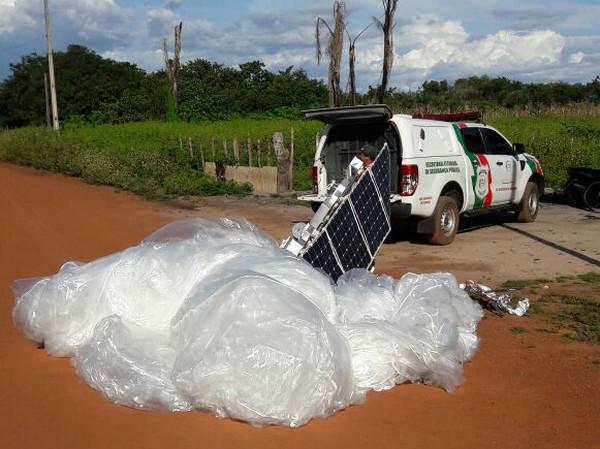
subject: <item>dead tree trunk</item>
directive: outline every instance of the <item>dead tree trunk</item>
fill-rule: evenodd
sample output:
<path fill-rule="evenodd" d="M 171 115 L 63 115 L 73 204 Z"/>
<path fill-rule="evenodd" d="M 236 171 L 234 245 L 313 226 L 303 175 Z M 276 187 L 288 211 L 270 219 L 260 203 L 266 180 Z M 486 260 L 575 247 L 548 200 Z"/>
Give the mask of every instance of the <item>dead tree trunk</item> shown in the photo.
<path fill-rule="evenodd" d="M 165 65 L 170 87 L 170 91 L 176 106 L 178 99 L 178 87 L 177 80 L 180 68 L 181 40 L 182 22 L 174 28 L 174 55 L 172 61 L 169 57 L 167 46 L 167 39 L 165 38 L 163 42 L 163 54 Z"/>
<path fill-rule="evenodd" d="M 378 26 L 382 31 L 384 35 L 384 48 L 382 74 L 382 79 L 378 94 L 378 102 L 382 104 L 388 87 L 390 74 L 393 66 L 394 48 L 393 41 L 394 17 L 397 5 L 397 0 L 381 0 L 384 8 L 384 19 L 383 23 L 377 19 L 375 19 Z"/>
<path fill-rule="evenodd" d="M 372 22 L 361 30 L 359 34 L 356 37 L 352 38 L 349 33 L 347 33 L 349 42 L 349 53 L 348 57 L 349 63 L 349 76 L 348 80 L 349 88 L 349 101 L 350 105 L 356 105 L 356 81 L 355 68 L 356 54 L 355 49 L 356 43 L 365 32 L 369 29 L 373 22 Z"/>
<path fill-rule="evenodd" d="M 349 101 L 351 106 L 354 106 L 356 103 L 356 91 L 355 68 L 355 48 L 354 43 L 351 43 L 349 50 Z"/>
<path fill-rule="evenodd" d="M 320 64 L 322 55 L 321 46 L 321 33 L 323 26 L 329 31 L 327 49 L 329 57 L 328 86 L 329 102 L 330 107 L 340 106 L 342 97 L 340 84 L 341 72 L 341 63 L 344 43 L 345 23 L 345 2 L 335 1 L 333 5 L 333 15 L 334 25 L 333 30 L 325 20 L 320 17 L 317 18 L 315 35 L 316 39 L 317 59 L 317 63 Z"/>

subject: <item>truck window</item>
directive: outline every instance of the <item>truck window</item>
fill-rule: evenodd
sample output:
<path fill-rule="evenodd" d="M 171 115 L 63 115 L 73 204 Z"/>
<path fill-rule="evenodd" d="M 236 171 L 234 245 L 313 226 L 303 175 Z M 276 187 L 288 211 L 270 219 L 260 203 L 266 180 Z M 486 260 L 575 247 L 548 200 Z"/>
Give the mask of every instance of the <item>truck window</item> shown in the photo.
<path fill-rule="evenodd" d="M 470 128 L 462 128 L 461 133 L 465 142 L 466 149 L 472 153 L 477 154 L 485 154 L 485 146 L 479 128 L 475 127 Z"/>
<path fill-rule="evenodd" d="M 493 130 L 485 128 L 484 127 L 481 131 L 485 139 L 486 153 L 492 155 L 513 155 L 513 151 L 512 147 L 500 134 Z"/>

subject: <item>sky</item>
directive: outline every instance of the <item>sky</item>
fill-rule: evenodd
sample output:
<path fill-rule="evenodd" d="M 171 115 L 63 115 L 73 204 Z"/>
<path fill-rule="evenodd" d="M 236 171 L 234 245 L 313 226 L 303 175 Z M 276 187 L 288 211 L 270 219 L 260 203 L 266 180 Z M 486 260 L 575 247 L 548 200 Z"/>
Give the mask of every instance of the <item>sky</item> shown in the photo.
<path fill-rule="evenodd" d="M 427 1 L 399 0 L 394 33 L 395 55 L 391 86 L 415 90 L 426 80 L 449 80 L 476 75 L 504 76 L 527 82 L 588 82 L 600 74 L 600 0 L 489 0 L 485 2 L 470 0 L 433 0 Z M 282 70 L 292 65 L 305 69 L 310 76 L 326 78 L 327 61 L 316 64 L 314 28 L 317 16 L 332 22 L 332 1 L 328 0 L 195 0 L 49 0 L 54 50 L 63 50 L 71 43 L 85 45 L 105 57 L 132 62 L 149 71 L 162 68 L 162 41 L 166 36 L 172 49 L 173 27 L 183 20 L 182 60 L 203 58 L 230 66 L 253 60 L 262 60 L 270 70 Z M 45 55 L 42 0 L 0 0 L 0 81 L 10 74 L 9 64 L 32 52 Z M 356 43 L 358 88 L 362 91 L 379 82 L 382 62 L 382 34 L 374 25 Z M 383 13 L 381 0 L 347 0 L 346 4 L 348 32 L 353 37 Z M 343 61 L 343 84 L 347 78 L 347 60 Z"/>

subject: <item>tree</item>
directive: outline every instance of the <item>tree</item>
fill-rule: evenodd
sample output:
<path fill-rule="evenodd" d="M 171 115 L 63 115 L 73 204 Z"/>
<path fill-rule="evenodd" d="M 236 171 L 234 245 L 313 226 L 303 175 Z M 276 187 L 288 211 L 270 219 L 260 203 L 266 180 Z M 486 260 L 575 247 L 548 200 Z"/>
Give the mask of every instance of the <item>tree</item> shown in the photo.
<path fill-rule="evenodd" d="M 327 52 L 329 56 L 328 86 L 329 100 L 329 107 L 335 107 L 340 106 L 342 94 L 340 86 L 341 70 L 341 63 L 344 44 L 343 43 L 345 28 L 345 3 L 338 1 L 334 1 L 333 6 L 333 19 L 334 25 L 333 30 L 330 26 L 323 18 L 317 17 L 315 34 L 316 40 L 317 63 L 320 64 L 322 56 L 321 39 L 321 34 L 324 27 L 328 32 Z"/>
<path fill-rule="evenodd" d="M 65 52 L 54 52 L 54 59 L 57 76 L 58 99 L 61 106 L 61 112 L 64 117 L 88 115 L 94 111 L 98 110 L 104 105 L 116 101 L 126 89 L 135 89 L 139 88 L 145 76 L 144 72 L 133 64 L 106 59 L 83 46 L 70 45 Z M 21 62 L 10 64 L 11 73 L 4 82 L 4 107 L 9 118 L 6 125 L 11 127 L 32 124 L 42 124 L 46 122 L 43 77 L 47 68 L 45 56 L 32 54 L 21 58 Z"/>
<path fill-rule="evenodd" d="M 384 11 L 384 18 L 383 22 L 377 18 L 373 18 L 376 25 L 380 28 L 384 35 L 383 65 L 382 70 L 382 79 L 378 94 L 378 102 L 383 104 L 385 94 L 388 88 L 389 78 L 393 66 L 394 48 L 393 41 L 394 17 L 397 6 L 397 0 L 382 0 L 382 3 Z"/>
<path fill-rule="evenodd" d="M 181 67 L 180 63 L 181 43 L 182 21 L 174 29 L 174 53 L 173 60 L 169 59 L 169 55 L 167 47 L 167 39 L 165 38 L 163 42 L 163 55 L 167 74 L 170 85 L 170 91 L 176 107 L 178 99 L 178 75 Z"/>
<path fill-rule="evenodd" d="M 356 37 L 352 38 L 348 32 L 347 32 L 349 43 L 349 99 L 350 105 L 356 105 L 356 87 L 355 64 L 356 57 L 355 52 L 355 47 L 356 43 L 360 38 L 370 27 L 374 23 L 372 22 L 364 28 L 359 33 Z"/>

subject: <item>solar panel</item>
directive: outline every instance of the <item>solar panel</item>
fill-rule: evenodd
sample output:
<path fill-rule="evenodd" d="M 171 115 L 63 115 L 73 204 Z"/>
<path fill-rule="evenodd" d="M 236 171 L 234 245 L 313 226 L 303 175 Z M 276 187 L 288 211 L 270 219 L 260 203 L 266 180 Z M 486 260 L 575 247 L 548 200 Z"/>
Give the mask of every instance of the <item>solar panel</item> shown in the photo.
<path fill-rule="evenodd" d="M 371 173 L 374 179 L 378 189 L 380 197 L 386 199 L 390 197 L 390 153 L 388 148 L 386 145 L 378 156 L 371 169 Z M 391 205 L 389 201 L 385 201 L 384 207 L 389 218 L 391 211 Z"/>
<path fill-rule="evenodd" d="M 332 243 L 344 271 L 347 271 L 354 268 L 367 268 L 371 261 L 371 256 L 364 239 L 356 217 L 349 201 L 345 201 L 337 210 L 327 226 L 326 232 Z"/>
<path fill-rule="evenodd" d="M 321 269 L 336 281 L 344 272 L 337 261 L 327 234 L 323 233 L 319 237 L 305 253 L 302 257 L 314 267 Z"/>
<path fill-rule="evenodd" d="M 352 192 L 350 196 L 350 201 L 360 224 L 361 224 L 363 233 L 369 246 L 369 252 L 374 255 L 389 232 L 389 223 L 388 218 L 382 205 L 374 182 L 371 176 L 364 176 L 361 181 Z"/>
<path fill-rule="evenodd" d="M 351 188 L 350 192 L 339 198 L 337 203 L 325 217 L 316 220 L 319 225 L 314 225 L 317 230 L 305 245 L 296 253 L 317 268 L 321 269 L 335 281 L 345 272 L 355 268 L 373 269 L 374 258 L 390 231 L 390 149 L 385 145 L 370 168 L 365 170 Z"/>

